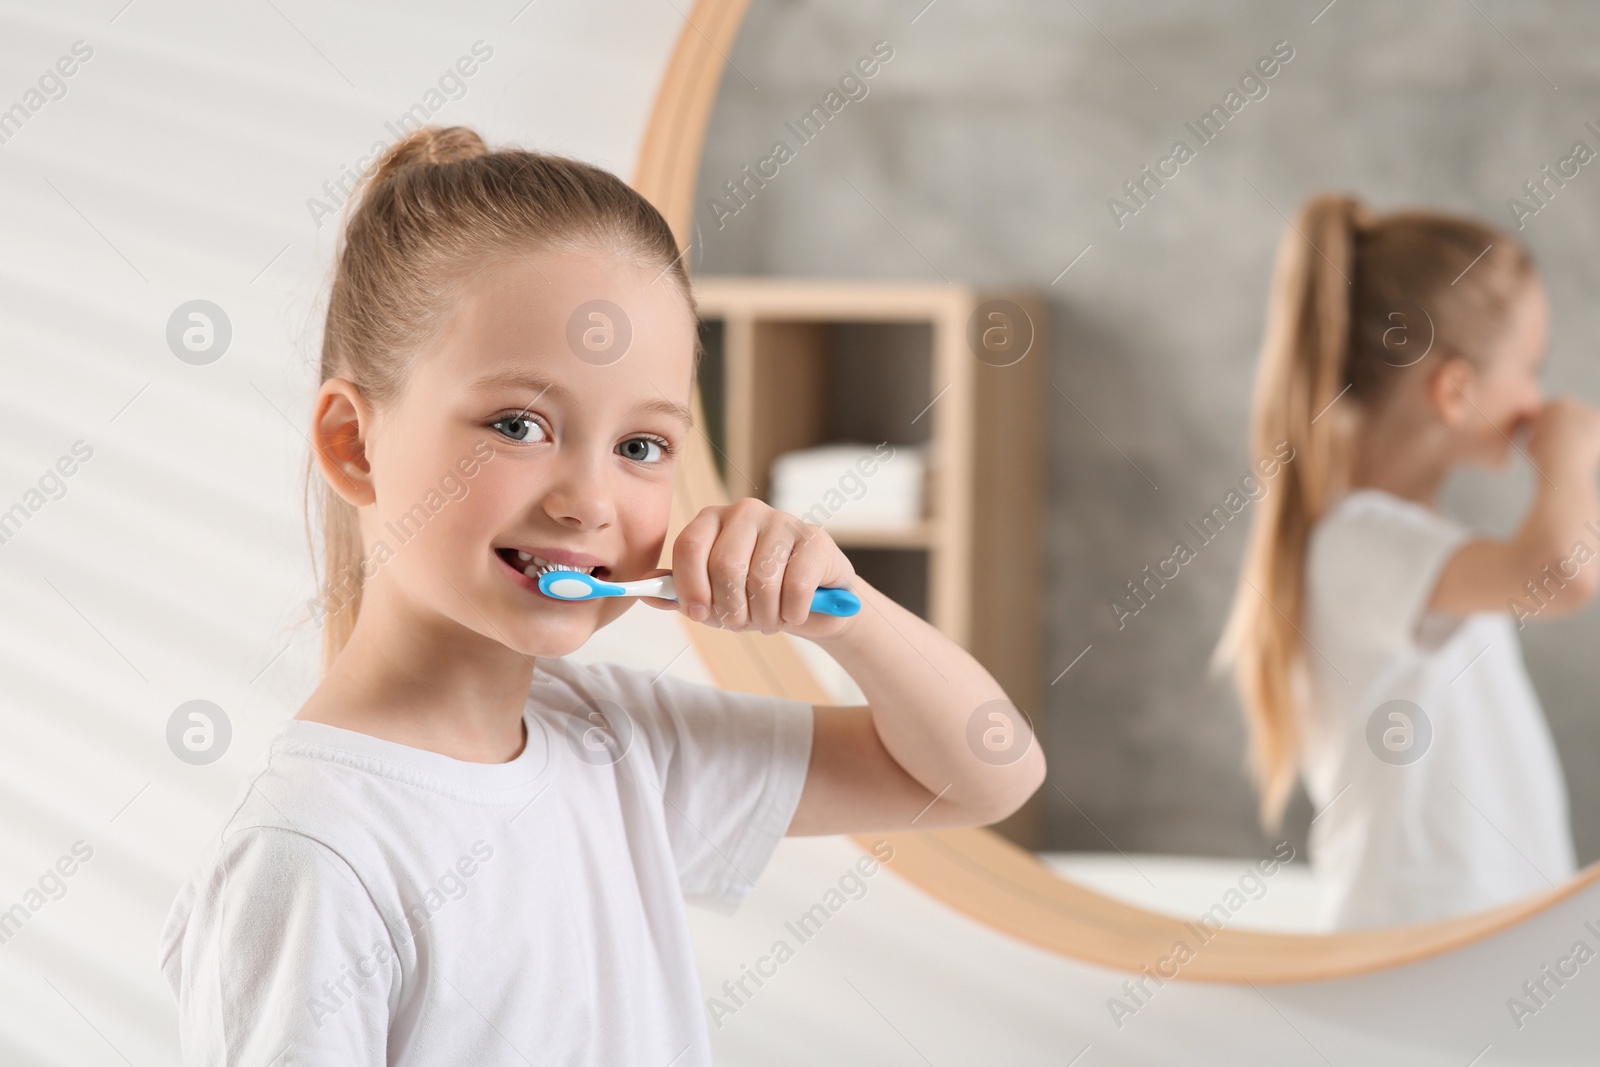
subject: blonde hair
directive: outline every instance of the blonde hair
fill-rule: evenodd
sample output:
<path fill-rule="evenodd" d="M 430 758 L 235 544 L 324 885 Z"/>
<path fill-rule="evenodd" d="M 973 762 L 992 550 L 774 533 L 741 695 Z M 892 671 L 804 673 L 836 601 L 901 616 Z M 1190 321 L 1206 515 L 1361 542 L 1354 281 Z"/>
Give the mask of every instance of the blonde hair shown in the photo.
<path fill-rule="evenodd" d="M 473 129 L 422 127 L 391 147 L 364 174 L 336 254 L 321 350 L 320 383 L 338 376 L 350 380 L 376 408 L 401 396 L 415 358 L 444 328 L 467 279 L 486 262 L 536 249 L 600 250 L 660 271 L 695 310 L 688 274 L 672 231 L 657 209 L 615 175 L 576 160 L 512 148 L 490 150 Z M 317 606 L 323 617 L 322 668 L 325 673 L 349 639 L 361 606 L 363 553 L 357 511 L 324 480 L 317 495 L 324 561 Z M 304 485 L 309 499 L 315 457 L 308 454 Z M 308 498 L 305 530 L 310 543 L 314 524 Z"/>
<path fill-rule="evenodd" d="M 1507 312 L 1535 272 L 1527 251 L 1510 235 L 1468 218 L 1428 211 L 1403 211 L 1374 217 L 1356 198 L 1324 194 L 1307 201 L 1279 244 L 1253 398 L 1250 437 L 1251 455 L 1265 456 L 1285 442 L 1294 450 L 1277 477 L 1275 490 L 1255 504 L 1243 565 L 1225 631 L 1213 657 L 1213 670 L 1231 669 L 1249 729 L 1249 765 L 1258 790 L 1261 825 L 1269 831 L 1279 826 L 1298 773 L 1296 710 L 1307 699 L 1302 630 L 1305 609 L 1304 562 L 1312 528 L 1335 497 L 1349 487 L 1354 438 L 1362 419 L 1389 395 L 1400 375 L 1431 368 L 1418 349 L 1429 340 L 1436 359 L 1461 358 L 1482 368 L 1504 327 Z"/>

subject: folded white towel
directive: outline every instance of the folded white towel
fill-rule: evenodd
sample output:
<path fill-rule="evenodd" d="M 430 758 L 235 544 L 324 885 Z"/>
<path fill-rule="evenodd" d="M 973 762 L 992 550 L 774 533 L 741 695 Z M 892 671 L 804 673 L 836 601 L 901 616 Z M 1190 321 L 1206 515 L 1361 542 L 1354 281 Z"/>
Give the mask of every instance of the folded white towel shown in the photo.
<path fill-rule="evenodd" d="M 774 508 L 824 526 L 899 526 L 914 523 L 923 517 L 928 445 L 834 443 L 781 454 L 772 461 L 770 503 Z"/>

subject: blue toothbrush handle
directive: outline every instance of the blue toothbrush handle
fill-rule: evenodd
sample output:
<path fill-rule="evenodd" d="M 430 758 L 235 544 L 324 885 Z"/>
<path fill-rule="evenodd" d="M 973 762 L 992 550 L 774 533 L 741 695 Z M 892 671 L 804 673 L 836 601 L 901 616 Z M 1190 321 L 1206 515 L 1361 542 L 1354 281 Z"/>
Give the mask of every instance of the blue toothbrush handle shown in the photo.
<path fill-rule="evenodd" d="M 821 614 L 840 617 L 855 616 L 860 610 L 861 604 L 858 596 L 846 589 L 835 587 L 820 587 L 814 592 L 810 611 Z"/>

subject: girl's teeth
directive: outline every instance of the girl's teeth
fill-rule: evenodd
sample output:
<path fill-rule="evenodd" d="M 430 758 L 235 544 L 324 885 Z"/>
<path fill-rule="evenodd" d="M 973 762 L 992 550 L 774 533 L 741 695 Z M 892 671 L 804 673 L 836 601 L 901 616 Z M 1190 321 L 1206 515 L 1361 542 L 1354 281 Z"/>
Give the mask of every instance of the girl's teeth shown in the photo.
<path fill-rule="evenodd" d="M 519 560 L 525 563 L 533 559 L 532 555 L 526 552 L 518 550 L 517 555 Z"/>
<path fill-rule="evenodd" d="M 585 573 L 592 573 L 595 568 L 591 567 L 574 567 L 569 565 L 557 564 L 529 555 L 527 564 L 523 569 L 524 575 L 535 580 L 545 572 L 556 570 L 579 571 Z M 518 551 L 519 558 L 528 554 Z"/>

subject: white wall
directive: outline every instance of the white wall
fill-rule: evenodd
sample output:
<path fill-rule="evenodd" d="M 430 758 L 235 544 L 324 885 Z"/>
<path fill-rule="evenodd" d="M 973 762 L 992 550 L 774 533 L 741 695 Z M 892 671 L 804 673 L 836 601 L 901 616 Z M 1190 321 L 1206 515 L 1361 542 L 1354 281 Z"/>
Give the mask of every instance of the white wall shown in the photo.
<path fill-rule="evenodd" d="M 78 840 L 93 854 L 0 949 L 0 1063 L 176 1063 L 175 1012 L 154 960 L 157 936 L 174 892 L 205 838 L 219 828 L 246 769 L 314 685 L 317 631 L 292 626 L 313 588 L 298 495 L 319 333 L 318 313 L 338 220 L 315 222 L 306 202 L 362 155 L 479 40 L 493 52 L 431 121 L 474 125 L 490 139 L 576 155 L 630 178 L 647 114 L 682 20 L 671 5 L 643 0 L 365 4 L 281 0 L 248 4 L 111 0 L 90 4 L 10 4 L 0 10 L 0 112 L 18 102 L 80 40 L 92 56 L 0 144 L 0 510 L 40 502 L 0 550 L 0 911 L 13 907 Z M 165 725 L 177 705 L 198 697 L 217 703 L 232 722 L 232 744 L 216 763 L 192 767 L 169 751 Z M 209 366 L 179 361 L 164 337 L 172 310 L 195 297 L 219 304 L 233 325 L 230 348 Z M 80 439 L 93 454 L 66 479 L 59 500 L 26 493 Z"/>

